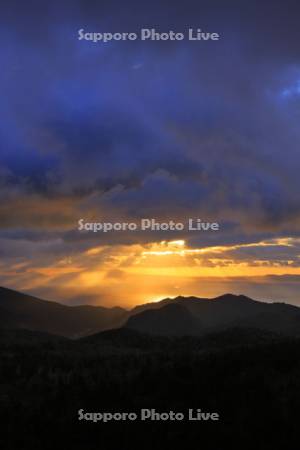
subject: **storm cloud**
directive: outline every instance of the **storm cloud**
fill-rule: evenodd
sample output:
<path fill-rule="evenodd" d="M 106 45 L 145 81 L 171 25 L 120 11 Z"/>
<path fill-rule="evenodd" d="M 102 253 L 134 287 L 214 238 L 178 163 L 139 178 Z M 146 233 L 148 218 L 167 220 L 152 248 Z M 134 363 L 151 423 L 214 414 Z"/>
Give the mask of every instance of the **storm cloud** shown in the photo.
<path fill-rule="evenodd" d="M 1 65 L 0 82 L 1 103 L 0 108 L 0 221 L 1 255 L 4 260 L 18 262 L 22 255 L 36 265 L 53 263 L 62 255 L 78 255 L 96 245 L 118 246 L 145 245 L 163 239 L 183 239 L 192 247 L 252 243 L 267 239 L 299 236 L 300 210 L 300 140 L 299 117 L 300 113 L 299 6 L 296 1 L 256 1 L 251 3 L 211 1 L 157 2 L 146 5 L 139 2 L 52 2 L 45 5 L 32 1 L 25 4 L 2 2 L 0 42 Z M 78 220 L 83 217 L 89 219 L 120 221 L 138 220 L 143 217 L 154 217 L 159 220 L 184 220 L 190 216 L 219 221 L 222 230 L 214 236 L 179 234 L 161 235 L 120 233 L 116 236 L 82 236 L 76 229 Z M 77 32 L 81 27 L 93 31 L 137 31 L 144 27 L 185 32 L 189 27 L 220 33 L 220 40 L 215 42 L 191 42 L 187 40 L 171 42 L 123 42 L 95 43 L 77 40 Z M 283 250 L 271 248 L 268 253 L 266 248 L 260 259 L 281 260 Z M 251 260 L 253 256 L 235 249 L 230 257 Z M 297 262 L 294 253 L 283 257 Z"/>

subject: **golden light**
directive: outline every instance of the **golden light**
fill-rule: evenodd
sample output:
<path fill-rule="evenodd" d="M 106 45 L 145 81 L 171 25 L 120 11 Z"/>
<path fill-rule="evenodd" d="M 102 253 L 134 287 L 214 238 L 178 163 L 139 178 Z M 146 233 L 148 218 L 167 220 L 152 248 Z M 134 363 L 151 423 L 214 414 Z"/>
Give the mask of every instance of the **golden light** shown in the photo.
<path fill-rule="evenodd" d="M 207 283 L 213 283 L 214 289 L 210 290 L 212 297 L 215 292 L 219 294 L 218 286 L 226 279 L 256 277 L 264 282 L 268 276 L 285 275 L 300 275 L 300 268 L 291 257 L 280 260 L 277 255 L 276 248 L 285 250 L 299 244 L 299 239 L 287 237 L 244 244 L 208 246 L 199 248 L 189 247 L 186 241 L 182 239 L 156 242 L 144 245 L 138 244 L 114 246 L 94 246 L 80 254 L 65 257 L 48 266 L 29 268 L 23 262 L 21 275 L 16 265 L 15 270 L 18 274 L 18 289 L 40 288 L 47 289 L 52 287 L 58 292 L 57 299 L 61 298 L 59 293 L 62 292 L 64 296 L 73 294 L 86 296 L 90 296 L 96 299 L 108 298 L 107 305 L 116 305 L 133 306 L 140 303 L 149 302 L 158 302 L 166 297 L 173 298 L 179 295 L 201 295 L 205 290 L 203 279 Z M 246 252 L 248 248 L 253 248 L 253 252 Z M 267 252 L 272 247 L 273 253 Z M 274 259 L 269 255 L 275 255 Z"/>

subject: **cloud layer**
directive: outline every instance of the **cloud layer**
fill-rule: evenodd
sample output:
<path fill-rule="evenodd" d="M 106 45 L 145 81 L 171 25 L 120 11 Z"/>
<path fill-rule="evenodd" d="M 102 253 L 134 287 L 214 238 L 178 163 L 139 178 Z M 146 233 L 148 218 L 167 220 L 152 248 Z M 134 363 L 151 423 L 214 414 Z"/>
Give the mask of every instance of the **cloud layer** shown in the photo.
<path fill-rule="evenodd" d="M 179 2 L 142 5 L 137 2 L 112 4 L 69 2 L 48 4 L 45 11 L 38 2 L 32 2 L 31 9 L 13 1 L 3 5 L 0 47 L 1 60 L 0 87 L 1 94 L 0 211 L 0 235 L 3 266 L 1 281 L 30 290 L 44 282 L 32 276 L 32 268 L 60 268 L 60 261 L 84 254 L 84 260 L 76 270 L 93 271 L 93 263 L 84 252 L 100 246 L 127 256 L 135 245 L 143 247 L 164 240 L 184 239 L 190 249 L 212 246 L 229 246 L 228 257 L 237 262 L 241 259 L 252 265 L 254 247 L 230 250 L 230 246 L 286 238 L 297 239 L 299 235 L 300 207 L 299 146 L 300 79 L 298 5 L 294 2 L 265 2 L 252 2 L 246 6 L 236 2 Z M 138 220 L 142 217 L 153 217 L 159 220 L 184 220 L 190 216 L 221 222 L 221 231 L 215 235 L 124 233 L 112 236 L 83 236 L 76 231 L 77 221 L 83 217 L 87 219 L 126 221 Z M 83 27 L 92 31 L 135 31 L 145 26 L 165 30 L 185 31 L 190 27 L 219 32 L 222 40 L 215 42 L 116 42 L 97 44 L 77 40 L 77 30 Z M 257 248 L 256 259 L 270 262 L 291 261 L 292 266 L 299 267 L 294 242 L 293 247 Z M 121 269 L 112 264 L 106 275 L 112 284 Z M 17 275 L 5 275 L 7 270 L 18 274 L 19 283 L 14 282 Z M 63 281 L 72 275 L 63 272 Z"/>

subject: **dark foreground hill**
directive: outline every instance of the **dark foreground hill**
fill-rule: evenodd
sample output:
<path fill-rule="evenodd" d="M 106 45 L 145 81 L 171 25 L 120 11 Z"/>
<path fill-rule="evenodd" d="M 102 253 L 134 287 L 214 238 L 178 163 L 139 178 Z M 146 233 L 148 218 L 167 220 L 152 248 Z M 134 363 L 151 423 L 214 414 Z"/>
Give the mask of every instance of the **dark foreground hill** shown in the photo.
<path fill-rule="evenodd" d="M 127 312 L 120 308 L 109 308 L 90 306 L 67 306 L 57 303 L 43 300 L 5 288 L 0 288 L 0 328 L 15 329 L 24 329 L 49 333 L 74 338 L 84 336 L 98 332 L 102 330 L 114 328 L 119 326 L 123 323 L 127 316 Z"/>
<path fill-rule="evenodd" d="M 23 450 L 63 448 L 68 450 L 131 449 L 175 448 L 215 450 L 221 448 L 236 450 L 272 450 L 297 449 L 299 442 L 298 414 L 300 406 L 300 343 L 298 339 L 283 338 L 271 333 L 236 328 L 203 337 L 171 337 L 146 335 L 127 329 L 111 330 L 76 341 L 20 330 L 13 332 L 3 330 L 0 334 L 0 395 L 1 447 L 7 450 Z M 79 421 L 78 411 L 82 409 L 86 412 L 135 412 L 140 418 L 140 411 L 145 408 L 161 412 L 174 411 L 184 413 L 184 421 L 167 421 L 147 420 L 103 422 Z M 188 409 L 216 412 L 220 417 L 219 421 L 187 421 Z"/>

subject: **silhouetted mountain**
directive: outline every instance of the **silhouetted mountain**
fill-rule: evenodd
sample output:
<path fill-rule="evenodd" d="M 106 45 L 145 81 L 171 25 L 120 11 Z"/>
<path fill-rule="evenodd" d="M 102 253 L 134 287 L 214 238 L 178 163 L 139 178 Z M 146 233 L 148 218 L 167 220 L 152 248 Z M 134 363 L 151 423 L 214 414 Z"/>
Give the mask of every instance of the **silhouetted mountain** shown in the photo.
<path fill-rule="evenodd" d="M 152 305 L 143 305 L 134 310 L 135 314 L 129 318 L 125 326 L 143 332 L 156 334 L 173 335 L 191 335 L 208 333 L 234 327 L 243 328 L 254 328 L 277 333 L 282 333 L 288 335 L 300 335 L 300 309 L 291 305 L 279 303 L 266 303 L 253 300 L 245 296 L 238 295 L 227 294 L 213 299 L 202 299 L 194 297 L 178 297 L 172 300 L 168 299 L 156 303 Z M 171 305 L 181 306 L 181 315 L 184 319 L 180 327 L 178 321 L 169 316 L 168 311 Z M 188 320 L 186 313 L 189 313 Z"/>
<path fill-rule="evenodd" d="M 96 333 L 102 330 L 114 328 L 121 326 L 127 318 L 128 312 L 120 308 L 108 308 L 92 306 L 67 306 L 54 302 L 46 301 L 5 288 L 0 288 L 0 327 L 11 329 L 23 329 L 39 331 L 74 338 Z"/>
<path fill-rule="evenodd" d="M 0 288 L 0 329 L 20 329 L 38 331 L 67 337 L 76 338 L 87 336 L 106 330 L 124 327 L 144 333 L 161 336 L 199 336 L 232 328 L 257 329 L 294 336 L 300 335 L 300 308 L 282 303 L 267 303 L 256 301 L 244 296 L 228 294 L 212 299 L 208 299 L 192 297 L 178 297 L 174 299 L 165 299 L 160 302 L 141 305 L 129 311 L 119 308 L 108 308 L 92 306 L 67 306 L 54 302 L 46 301 L 5 288 Z"/>
<path fill-rule="evenodd" d="M 197 333 L 198 327 L 197 319 L 190 313 L 188 309 L 181 305 L 176 303 L 172 304 L 168 304 L 160 309 L 146 310 L 129 318 L 126 324 L 126 328 L 134 329 L 141 332 L 157 334 L 158 335 L 175 336 L 188 334 L 192 335 Z"/>

